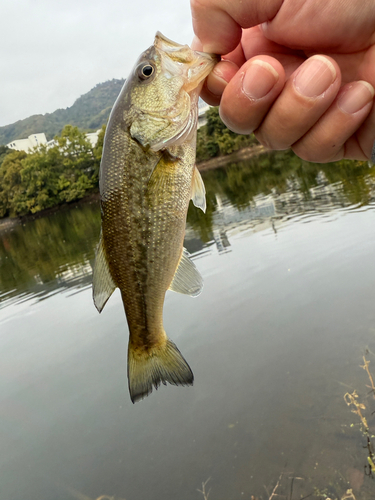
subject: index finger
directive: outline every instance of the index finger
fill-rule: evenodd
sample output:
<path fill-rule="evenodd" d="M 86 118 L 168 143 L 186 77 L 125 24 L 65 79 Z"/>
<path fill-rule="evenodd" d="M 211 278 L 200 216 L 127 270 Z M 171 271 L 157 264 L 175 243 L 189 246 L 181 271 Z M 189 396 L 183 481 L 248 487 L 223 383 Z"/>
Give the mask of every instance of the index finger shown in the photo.
<path fill-rule="evenodd" d="M 273 19 L 282 5 L 283 0 L 244 0 L 240 1 L 234 0 L 191 0 L 191 7 L 194 31 L 196 35 L 202 43 L 204 51 L 220 54 L 226 54 L 234 50 L 239 43 L 241 38 L 242 28 L 248 28 Z"/>

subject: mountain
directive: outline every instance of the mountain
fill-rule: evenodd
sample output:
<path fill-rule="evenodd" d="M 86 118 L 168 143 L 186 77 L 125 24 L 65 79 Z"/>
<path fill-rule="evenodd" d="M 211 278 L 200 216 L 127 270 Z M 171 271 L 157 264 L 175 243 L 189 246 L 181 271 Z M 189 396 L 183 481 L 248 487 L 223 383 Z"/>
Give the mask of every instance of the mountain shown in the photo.
<path fill-rule="evenodd" d="M 124 83 L 124 79 L 114 79 L 97 85 L 88 92 L 77 99 L 72 106 L 65 109 L 58 109 L 52 113 L 48 113 L 44 115 L 35 115 L 8 125 L 0 127 L 0 145 L 4 145 L 16 139 L 26 138 L 33 133 L 38 133 L 45 132 L 47 140 L 51 140 L 55 135 L 59 134 L 66 124 L 70 124 L 76 126 L 85 131 L 96 130 L 106 123 L 113 105 Z"/>

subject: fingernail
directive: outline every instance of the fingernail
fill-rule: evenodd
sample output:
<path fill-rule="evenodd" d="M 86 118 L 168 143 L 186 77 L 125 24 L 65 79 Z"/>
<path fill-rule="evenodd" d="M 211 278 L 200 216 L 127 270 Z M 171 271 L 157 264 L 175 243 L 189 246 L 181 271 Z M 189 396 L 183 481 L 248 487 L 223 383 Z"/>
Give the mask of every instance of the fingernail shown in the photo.
<path fill-rule="evenodd" d="M 297 91 L 304 96 L 309 97 L 317 97 L 326 91 L 336 78 L 336 70 L 333 64 L 329 60 L 324 57 L 319 55 L 315 55 L 308 59 L 301 67 L 294 80 L 294 85 Z"/>
<path fill-rule="evenodd" d="M 206 85 L 208 90 L 214 95 L 220 96 L 223 92 L 226 86 L 229 82 L 228 77 L 229 74 L 227 68 L 228 64 L 233 65 L 234 71 L 235 73 L 239 68 L 233 63 L 229 61 L 222 61 L 225 62 L 226 68 L 224 67 L 223 71 L 221 71 L 222 65 L 216 65 L 207 79 Z"/>
<path fill-rule="evenodd" d="M 254 100 L 263 98 L 265 96 L 270 92 L 277 82 L 279 78 L 277 71 L 267 62 L 260 60 L 253 60 L 247 69 L 243 79 L 242 86 L 243 91 L 249 98 Z"/>
<path fill-rule="evenodd" d="M 346 87 L 338 97 L 338 105 L 341 110 L 349 114 L 353 114 L 359 111 L 367 104 L 373 100 L 375 91 L 373 87 L 368 82 L 362 81 L 358 81 Z"/>
<path fill-rule="evenodd" d="M 213 73 L 207 78 L 206 82 L 206 86 L 209 91 L 215 96 L 221 96 L 228 82 L 227 82 L 222 78 L 216 74 L 214 76 Z"/>
<path fill-rule="evenodd" d="M 226 83 L 228 83 L 227 79 L 225 77 L 226 72 L 221 70 L 221 66 L 219 65 L 216 65 L 212 71 L 212 74 L 216 76 L 215 77 L 221 80 Z M 228 64 L 234 65 L 232 66 L 235 67 L 236 71 L 238 69 L 237 66 L 232 63 L 228 61 L 225 61 L 226 66 Z"/>

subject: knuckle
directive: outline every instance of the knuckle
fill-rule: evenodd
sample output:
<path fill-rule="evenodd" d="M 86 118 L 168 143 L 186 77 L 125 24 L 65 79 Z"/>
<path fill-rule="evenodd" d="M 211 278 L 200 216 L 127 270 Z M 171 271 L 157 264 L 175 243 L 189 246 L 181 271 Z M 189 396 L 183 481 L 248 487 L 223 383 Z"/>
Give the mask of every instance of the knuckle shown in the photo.
<path fill-rule="evenodd" d="M 285 150 L 290 148 L 290 144 L 283 141 L 270 134 L 264 133 L 261 129 L 257 129 L 254 133 L 254 134 L 259 142 L 264 146 L 269 149 L 274 150 Z"/>
<path fill-rule="evenodd" d="M 296 155 L 300 158 L 305 161 L 319 163 L 327 163 L 334 160 L 332 159 L 337 155 L 337 150 L 328 154 L 328 151 L 324 148 L 316 146 L 312 144 L 307 145 L 302 143 L 293 144 L 291 148 Z"/>
<path fill-rule="evenodd" d="M 269 142 L 263 135 L 260 131 L 259 129 L 254 131 L 254 135 L 260 144 L 268 149 L 273 149 Z"/>
<path fill-rule="evenodd" d="M 255 128 L 249 120 L 248 116 L 233 112 L 233 108 L 226 108 L 225 106 L 221 105 L 219 110 L 221 119 L 227 128 L 234 132 L 238 134 L 251 134 Z"/>
<path fill-rule="evenodd" d="M 301 144 L 295 144 L 291 148 L 296 155 L 303 160 L 311 162 L 319 162 L 319 158 L 317 158 L 321 155 L 315 150 L 310 150 L 312 149 Z"/>

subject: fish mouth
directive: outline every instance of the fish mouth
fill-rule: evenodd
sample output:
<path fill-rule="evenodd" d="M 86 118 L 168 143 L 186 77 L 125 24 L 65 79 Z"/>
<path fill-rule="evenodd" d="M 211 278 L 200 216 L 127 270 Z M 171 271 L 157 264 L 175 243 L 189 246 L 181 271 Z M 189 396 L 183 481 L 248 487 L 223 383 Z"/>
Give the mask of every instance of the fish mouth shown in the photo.
<path fill-rule="evenodd" d="M 154 47 L 167 57 L 163 57 L 163 62 L 166 69 L 172 74 L 184 77 L 185 83 L 183 87 L 187 93 L 197 88 L 200 83 L 206 78 L 216 64 L 220 59 L 220 55 L 206 53 L 192 50 L 188 45 L 181 45 L 169 39 L 158 31 L 155 36 Z"/>
<path fill-rule="evenodd" d="M 185 45 L 182 45 L 177 43 L 163 35 L 160 31 L 157 31 L 155 35 L 155 39 L 154 44 L 157 48 L 167 52 L 171 52 L 178 51 L 189 46 Z"/>

